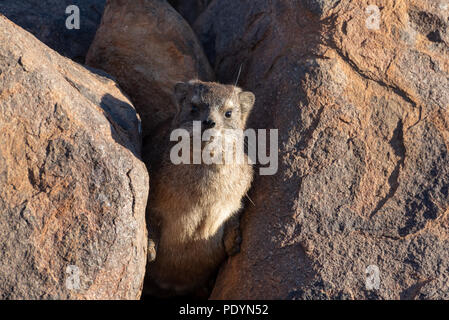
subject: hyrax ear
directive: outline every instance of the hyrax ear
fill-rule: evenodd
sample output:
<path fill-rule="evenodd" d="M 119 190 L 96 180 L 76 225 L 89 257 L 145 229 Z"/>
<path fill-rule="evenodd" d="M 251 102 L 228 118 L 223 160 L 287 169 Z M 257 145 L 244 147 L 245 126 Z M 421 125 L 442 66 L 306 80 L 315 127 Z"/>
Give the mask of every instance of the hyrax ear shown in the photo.
<path fill-rule="evenodd" d="M 189 83 L 179 82 L 175 84 L 174 90 L 174 94 L 176 102 L 178 109 L 180 109 L 183 101 L 186 97 L 188 92 L 189 87 Z"/>
<path fill-rule="evenodd" d="M 241 109 L 241 113 L 244 120 L 246 120 L 246 119 L 254 105 L 255 101 L 255 96 L 252 92 L 246 91 L 244 91 L 239 93 L 239 98 Z"/>

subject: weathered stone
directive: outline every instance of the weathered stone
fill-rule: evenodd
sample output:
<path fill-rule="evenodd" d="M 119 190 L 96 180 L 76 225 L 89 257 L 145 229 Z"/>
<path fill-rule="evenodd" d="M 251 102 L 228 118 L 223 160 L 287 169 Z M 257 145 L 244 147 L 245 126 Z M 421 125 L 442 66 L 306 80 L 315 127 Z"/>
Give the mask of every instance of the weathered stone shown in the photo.
<path fill-rule="evenodd" d="M 134 1 L 108 0 L 99 30 L 91 47 L 86 60 L 89 65 L 102 69 L 116 77 L 121 87 L 128 93 L 142 118 L 144 137 L 160 123 L 174 115 L 175 109 L 172 99 L 173 88 L 176 82 L 198 78 L 204 80 L 211 80 L 215 77 L 196 37 L 187 22 L 164 0 L 138 0 Z"/>
<path fill-rule="evenodd" d="M 10 20 L 30 32 L 47 45 L 61 54 L 74 60 L 80 63 L 84 63 L 85 57 L 99 25 L 104 8 L 105 0 L 23 0 L 19 1 L 15 0 L 2 0 L 0 3 L 0 13 L 4 15 Z M 80 11 L 80 29 L 70 29 L 66 28 L 66 21 L 70 14 L 66 14 L 66 8 L 72 5 L 76 5 Z"/>
<path fill-rule="evenodd" d="M 0 17 L 0 299 L 135 299 L 140 297 L 146 262 L 146 242 L 145 209 L 148 192 L 148 176 L 145 166 L 139 159 L 140 149 L 139 118 L 128 98 L 124 96 L 112 80 L 60 56 L 4 17 Z"/>
<path fill-rule="evenodd" d="M 243 237 L 241 253 L 231 258 L 221 270 L 212 295 L 214 299 L 264 299 L 268 298 L 317 299 L 449 299 L 449 113 L 449 60 L 447 40 L 448 7 L 444 1 L 376 1 L 380 14 L 378 31 L 365 1 L 230 1 L 214 0 L 196 22 L 194 27 L 221 82 L 233 82 L 241 63 L 243 68 L 239 85 L 256 93 L 256 105 L 249 122 L 253 128 L 279 128 L 279 172 L 274 176 L 258 177 L 249 195 L 254 205 L 249 202 L 242 221 Z M 366 270 L 369 265 L 377 265 L 380 271 L 380 290 L 366 290 Z"/>

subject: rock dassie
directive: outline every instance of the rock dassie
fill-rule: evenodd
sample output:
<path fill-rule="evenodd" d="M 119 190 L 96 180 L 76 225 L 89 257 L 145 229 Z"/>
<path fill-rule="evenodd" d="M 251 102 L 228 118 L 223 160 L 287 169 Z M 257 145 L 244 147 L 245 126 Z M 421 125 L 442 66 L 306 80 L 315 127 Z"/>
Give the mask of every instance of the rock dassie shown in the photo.
<path fill-rule="evenodd" d="M 169 142 L 168 134 L 162 144 L 160 164 L 151 171 L 151 188 L 148 212 L 149 218 L 150 237 L 148 274 L 149 282 L 159 288 L 181 294 L 187 293 L 205 285 L 227 256 L 238 250 L 239 240 L 234 217 L 242 206 L 242 200 L 250 187 L 253 175 L 252 166 L 248 163 L 246 154 L 242 153 L 243 161 L 231 163 L 225 162 L 221 164 L 173 164 L 170 158 L 171 147 L 179 142 Z M 246 121 L 255 101 L 253 93 L 243 91 L 236 86 L 194 80 L 184 83 L 178 83 L 175 87 L 175 97 L 178 109 L 171 125 L 171 130 L 179 128 L 186 129 L 192 141 L 194 121 L 201 121 L 201 132 L 210 128 L 218 135 L 229 135 L 230 129 L 245 129 Z M 223 138 L 223 154 L 233 148 L 226 148 L 226 141 L 234 141 Z M 234 146 L 243 149 L 243 142 Z M 204 150 L 205 146 L 203 142 L 200 149 Z"/>

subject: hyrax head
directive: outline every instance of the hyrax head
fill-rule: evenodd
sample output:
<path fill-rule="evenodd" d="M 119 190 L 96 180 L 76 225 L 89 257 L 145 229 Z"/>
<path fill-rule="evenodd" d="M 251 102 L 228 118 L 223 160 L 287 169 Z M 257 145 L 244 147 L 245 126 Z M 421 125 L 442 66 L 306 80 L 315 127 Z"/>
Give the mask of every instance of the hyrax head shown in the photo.
<path fill-rule="evenodd" d="M 175 119 L 177 127 L 191 128 L 194 121 L 200 121 L 203 130 L 212 129 L 220 131 L 224 129 L 244 129 L 249 114 L 255 102 L 255 97 L 253 93 L 245 91 L 237 87 L 230 85 L 226 85 L 210 82 L 204 82 L 197 80 L 192 80 L 188 82 L 180 82 L 175 85 L 175 97 L 178 109 L 177 115 Z"/>

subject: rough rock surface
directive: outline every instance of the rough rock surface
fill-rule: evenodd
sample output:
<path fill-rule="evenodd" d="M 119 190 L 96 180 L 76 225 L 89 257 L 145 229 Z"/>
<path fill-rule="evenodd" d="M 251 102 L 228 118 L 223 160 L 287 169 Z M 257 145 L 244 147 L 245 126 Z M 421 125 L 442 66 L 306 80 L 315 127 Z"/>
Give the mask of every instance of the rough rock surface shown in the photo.
<path fill-rule="evenodd" d="M 99 30 L 89 51 L 86 61 L 89 65 L 104 70 L 117 78 L 120 85 L 131 97 L 137 110 L 142 118 L 144 137 L 159 124 L 173 115 L 175 111 L 172 100 L 174 84 L 180 81 L 185 81 L 195 78 L 210 80 L 214 78 L 212 70 L 196 37 L 189 25 L 165 0 L 138 0 L 134 1 L 108 0 Z"/>
<path fill-rule="evenodd" d="M 85 57 L 99 25 L 104 8 L 105 0 L 2 0 L 0 3 L 0 13 L 4 15 L 10 20 L 30 32 L 47 45 L 61 54 L 83 64 Z M 70 30 L 66 28 L 66 20 L 69 16 L 66 12 L 66 8 L 71 5 L 76 5 L 80 10 L 80 30 L 74 29 Z"/>
<path fill-rule="evenodd" d="M 146 262 L 146 244 L 145 209 L 148 190 L 148 176 L 144 165 L 139 159 L 140 148 L 139 119 L 133 106 L 112 80 L 87 69 L 59 55 L 4 17 L 0 17 L 0 299 L 135 299 L 140 297 Z"/>
<path fill-rule="evenodd" d="M 249 123 L 256 128 L 279 128 L 279 172 L 274 176 L 257 177 L 250 195 L 254 205 L 249 204 L 242 220 L 243 240 L 241 253 L 230 259 L 222 269 L 212 295 L 214 299 L 262 299 L 266 298 L 317 299 L 449 299 L 449 61 L 448 22 L 449 8 L 447 1 L 383 0 L 371 1 L 379 7 L 379 29 L 376 28 L 376 11 L 367 11 L 368 2 L 360 0 L 281 1 L 275 0 L 234 1 L 214 0 L 196 22 L 194 27 L 215 69 L 218 80 L 232 83 L 239 67 L 243 63 L 240 85 L 256 93 L 256 106 Z M 380 286 L 378 290 L 367 290 L 365 270 L 375 264 L 380 270 Z"/>

